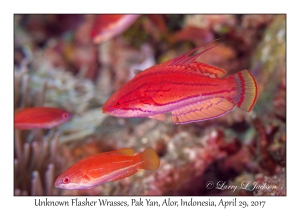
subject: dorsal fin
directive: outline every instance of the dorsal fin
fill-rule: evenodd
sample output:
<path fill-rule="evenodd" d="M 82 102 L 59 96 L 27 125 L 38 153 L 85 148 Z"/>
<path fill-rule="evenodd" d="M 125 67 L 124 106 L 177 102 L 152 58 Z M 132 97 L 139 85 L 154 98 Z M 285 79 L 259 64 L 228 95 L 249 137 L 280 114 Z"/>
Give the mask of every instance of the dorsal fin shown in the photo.
<path fill-rule="evenodd" d="M 203 54 L 209 50 L 218 46 L 219 44 L 216 45 L 208 48 L 194 55 L 190 55 L 196 51 L 200 48 L 212 42 L 217 41 L 215 40 L 214 40 L 198 47 L 182 55 L 172 59 L 163 64 L 165 65 L 188 66 L 187 70 L 191 70 L 198 73 L 203 75 L 204 76 L 212 78 L 220 78 L 224 77 L 227 73 L 224 69 L 207 64 L 196 61 L 195 60 L 202 54 Z M 221 39 L 216 39 L 219 40 Z"/>
<path fill-rule="evenodd" d="M 218 44 L 214 46 L 208 48 L 192 56 L 191 55 L 191 54 L 199 49 L 205 45 L 209 44 L 210 43 L 214 42 L 221 39 L 218 39 L 211 41 L 193 49 L 190 51 L 182 55 L 175 58 L 170 61 L 170 64 L 177 65 L 187 65 L 194 61 L 194 60 L 202 54 L 203 54 L 209 50 L 214 48 L 219 45 Z"/>
<path fill-rule="evenodd" d="M 227 71 L 221 68 L 209 65 L 204 63 L 198 62 L 192 62 L 190 65 L 192 70 L 205 76 L 212 78 L 221 78 L 227 74 Z"/>
<path fill-rule="evenodd" d="M 130 148 L 124 148 L 114 151 L 116 152 L 123 155 L 131 156 L 135 154 L 135 153 L 134 149 Z"/>
<path fill-rule="evenodd" d="M 105 155 L 116 154 L 116 153 L 118 154 L 130 156 L 134 155 L 135 153 L 134 149 L 130 148 L 124 148 L 116 150 L 115 150 L 102 153 L 100 153 L 93 156 L 100 156 Z"/>

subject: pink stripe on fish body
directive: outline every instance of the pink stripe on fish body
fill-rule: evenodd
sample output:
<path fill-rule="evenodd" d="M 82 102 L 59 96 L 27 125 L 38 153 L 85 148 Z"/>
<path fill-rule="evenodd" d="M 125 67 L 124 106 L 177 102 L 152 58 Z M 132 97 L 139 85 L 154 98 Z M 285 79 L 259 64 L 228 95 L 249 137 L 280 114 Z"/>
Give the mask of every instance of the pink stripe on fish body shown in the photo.
<path fill-rule="evenodd" d="M 228 77 L 224 77 L 227 72 L 223 69 L 195 61 L 198 56 L 212 48 L 212 47 L 195 55 L 190 56 L 197 48 L 183 55 L 155 66 L 149 68 L 140 73 L 113 94 L 105 103 L 102 108 L 103 112 L 109 114 L 119 117 L 147 117 L 162 120 L 166 119 L 161 115 L 171 111 L 173 123 L 186 123 L 209 119 L 220 116 L 232 110 L 235 105 L 246 111 L 251 111 L 257 99 L 257 85 L 255 80 L 248 70 L 244 70 Z"/>

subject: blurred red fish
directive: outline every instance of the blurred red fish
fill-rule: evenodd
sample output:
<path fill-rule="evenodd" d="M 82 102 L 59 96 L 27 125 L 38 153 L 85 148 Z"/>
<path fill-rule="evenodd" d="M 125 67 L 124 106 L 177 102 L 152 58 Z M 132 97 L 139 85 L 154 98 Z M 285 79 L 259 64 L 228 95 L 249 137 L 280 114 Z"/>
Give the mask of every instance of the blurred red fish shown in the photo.
<path fill-rule="evenodd" d="M 124 31 L 137 19 L 139 15 L 98 15 L 93 28 L 91 32 L 91 35 L 93 39 L 94 43 L 98 44 L 111 38 L 122 33 Z"/>
<path fill-rule="evenodd" d="M 181 124 L 211 119 L 218 117 L 233 110 L 236 105 L 243 110 L 248 112 L 252 110 L 256 102 L 258 89 L 255 79 L 247 69 L 227 77 L 223 77 L 228 73 L 223 69 L 199 62 L 195 61 L 197 57 L 216 46 L 211 47 L 194 55 L 190 55 L 200 48 L 201 46 L 190 51 L 183 55 L 154 66 L 147 69 L 138 74 L 113 94 L 105 103 L 102 108 L 103 112 L 118 117 L 148 117 L 163 121 L 167 120 L 165 114 L 171 112 L 173 124 Z"/>
<path fill-rule="evenodd" d="M 14 127 L 17 129 L 21 129 L 26 130 L 30 129 L 47 128 L 51 128 L 59 125 L 71 119 L 72 118 L 72 114 L 64 110 L 58 108 L 48 107 L 34 107 L 32 108 L 27 108 L 19 109 L 15 111 L 14 120 Z"/>
<path fill-rule="evenodd" d="M 107 152 L 95 155 L 88 157 L 76 163 L 69 168 L 56 179 L 55 183 L 55 187 L 60 188 L 71 190 L 80 189 L 88 189 L 104 183 L 119 180 L 132 175 L 136 173 L 138 169 L 155 170 L 159 167 L 160 162 L 158 156 L 152 148 L 147 148 L 142 152 L 138 154 L 134 155 L 134 150 L 129 148 L 123 148 L 125 149 L 114 150 L 116 151 Z"/>
<path fill-rule="evenodd" d="M 213 39 L 213 34 L 211 30 L 207 29 L 200 28 L 192 26 L 187 26 L 181 30 L 177 32 L 172 35 L 171 39 L 173 42 L 190 41 L 194 42 L 196 44 L 201 44 L 205 42 L 205 40 L 208 41 Z"/>

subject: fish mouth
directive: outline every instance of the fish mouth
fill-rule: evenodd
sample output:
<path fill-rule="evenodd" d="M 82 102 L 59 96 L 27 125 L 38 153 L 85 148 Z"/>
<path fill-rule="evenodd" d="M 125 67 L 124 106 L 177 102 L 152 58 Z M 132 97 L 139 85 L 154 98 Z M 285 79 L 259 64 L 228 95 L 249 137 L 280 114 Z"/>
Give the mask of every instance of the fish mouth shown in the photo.
<path fill-rule="evenodd" d="M 132 115 L 131 111 L 126 109 L 118 108 L 113 107 L 113 105 L 105 105 L 105 103 L 102 107 L 102 113 L 105 114 L 106 114 L 117 117 L 124 117 L 122 118 L 134 117 L 134 115 Z"/>
<path fill-rule="evenodd" d="M 54 184 L 55 187 L 58 188 L 62 188 L 61 183 L 62 185 L 62 181 L 56 181 Z"/>
<path fill-rule="evenodd" d="M 109 111 L 113 108 L 112 107 L 108 101 L 106 101 L 102 106 L 102 113 L 106 114 L 110 112 Z"/>
<path fill-rule="evenodd" d="M 106 114 L 113 115 L 112 113 L 115 111 L 114 107 L 112 105 L 108 105 L 105 103 L 102 107 L 102 113 Z"/>
<path fill-rule="evenodd" d="M 107 114 L 107 110 L 106 107 L 103 106 L 102 108 L 102 112 L 103 114 Z"/>

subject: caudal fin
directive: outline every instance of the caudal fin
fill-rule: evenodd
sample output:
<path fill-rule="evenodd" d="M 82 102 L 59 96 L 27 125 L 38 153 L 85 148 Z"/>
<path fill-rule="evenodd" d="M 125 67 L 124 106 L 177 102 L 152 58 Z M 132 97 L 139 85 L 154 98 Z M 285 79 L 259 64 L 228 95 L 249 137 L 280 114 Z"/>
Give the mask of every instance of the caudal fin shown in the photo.
<path fill-rule="evenodd" d="M 252 110 L 256 102 L 258 94 L 258 88 L 255 79 L 248 70 L 243 70 L 231 76 L 230 76 L 235 82 L 237 89 L 237 94 L 235 98 L 232 101 L 234 104 L 243 110 L 248 112 Z"/>
<path fill-rule="evenodd" d="M 150 147 L 148 147 L 141 153 L 140 154 L 142 162 L 141 167 L 142 169 L 151 170 L 155 170 L 159 167 L 160 163 L 159 157 L 158 156 L 154 150 Z"/>

